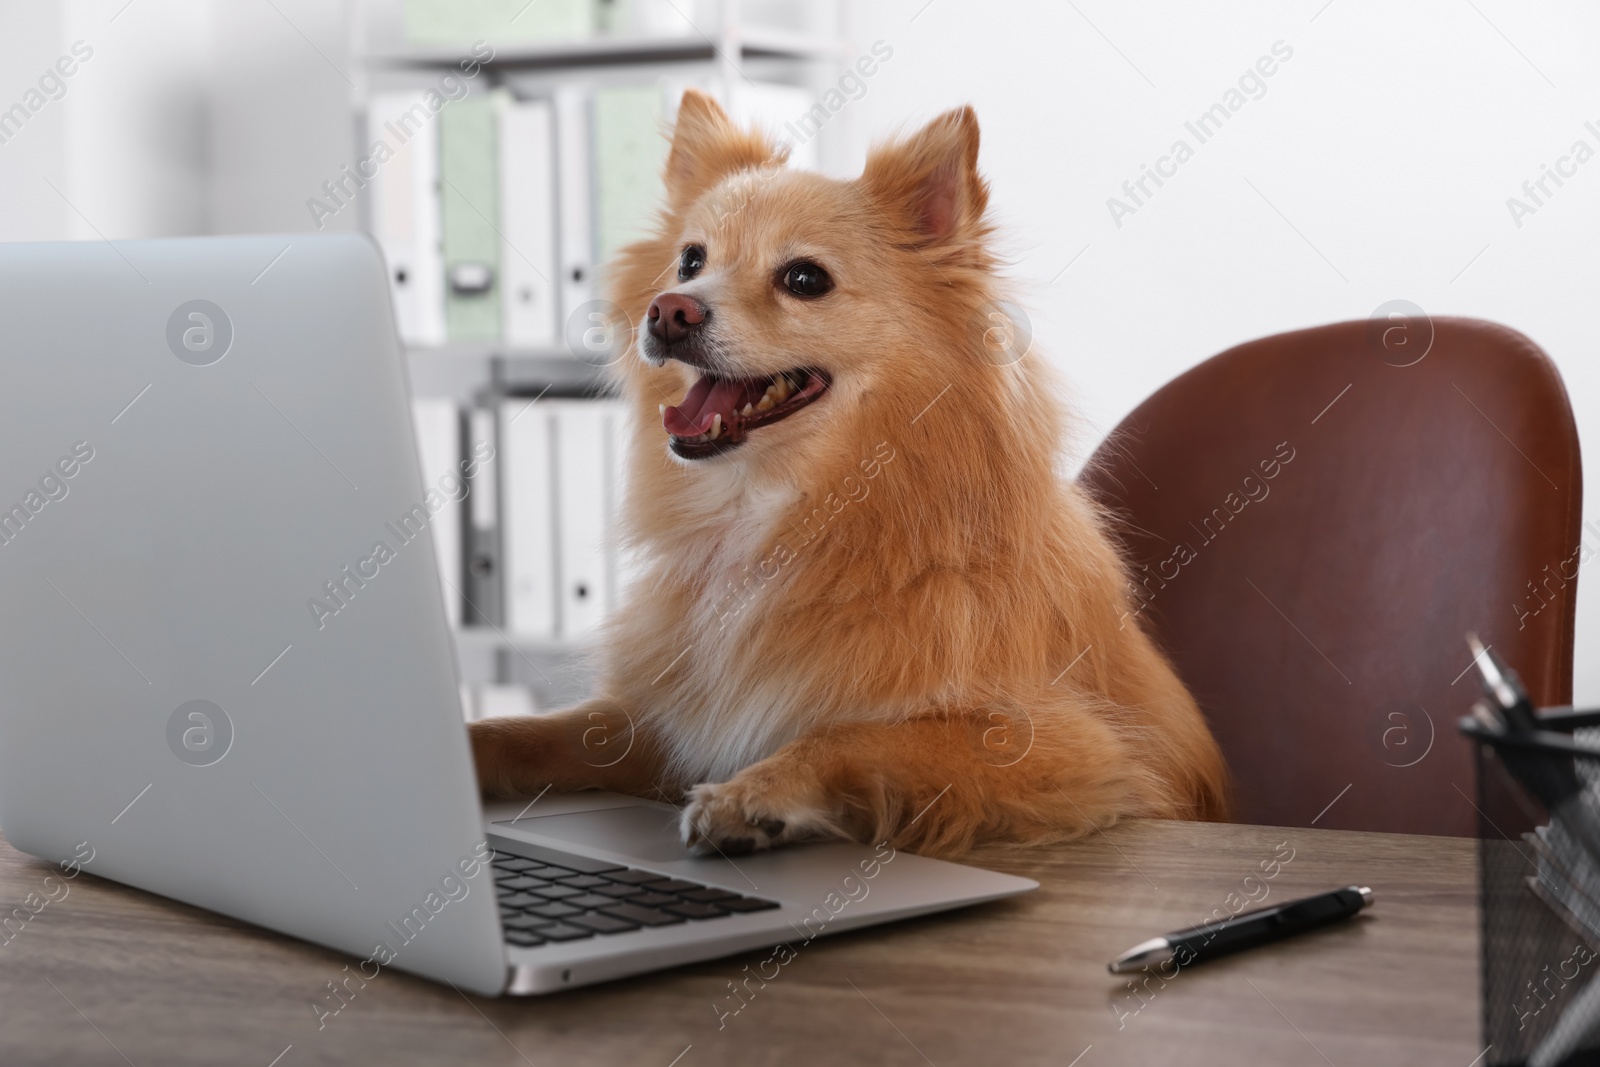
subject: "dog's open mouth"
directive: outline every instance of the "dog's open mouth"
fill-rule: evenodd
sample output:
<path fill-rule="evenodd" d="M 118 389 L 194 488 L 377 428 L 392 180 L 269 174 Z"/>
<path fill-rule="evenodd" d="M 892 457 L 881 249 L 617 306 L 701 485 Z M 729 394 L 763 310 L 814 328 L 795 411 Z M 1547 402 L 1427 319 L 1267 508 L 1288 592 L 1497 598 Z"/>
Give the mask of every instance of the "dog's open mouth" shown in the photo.
<path fill-rule="evenodd" d="M 831 383 L 826 373 L 812 369 L 796 369 L 768 377 L 737 379 L 701 375 L 678 405 L 661 407 L 663 425 L 670 436 L 670 449 L 681 458 L 699 459 L 719 454 L 740 445 L 751 431 L 786 418 L 823 395 Z"/>

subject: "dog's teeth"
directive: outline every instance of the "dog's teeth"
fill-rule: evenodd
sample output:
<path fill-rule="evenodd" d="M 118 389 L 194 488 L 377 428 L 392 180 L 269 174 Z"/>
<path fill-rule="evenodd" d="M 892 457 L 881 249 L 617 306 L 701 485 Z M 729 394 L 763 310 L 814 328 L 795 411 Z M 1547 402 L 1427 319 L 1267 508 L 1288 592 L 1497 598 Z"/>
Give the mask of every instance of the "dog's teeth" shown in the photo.
<path fill-rule="evenodd" d="M 770 410 L 776 405 L 770 391 L 762 397 L 756 405 L 756 410 L 763 412 Z"/>
<path fill-rule="evenodd" d="M 780 376 L 777 380 L 775 384 L 776 399 L 780 402 L 787 400 L 790 394 L 790 387 L 787 378 Z"/>
<path fill-rule="evenodd" d="M 748 402 L 744 405 L 740 415 L 747 417 L 751 415 L 753 411 L 753 405 Z"/>
<path fill-rule="evenodd" d="M 664 417 L 666 406 L 663 402 L 658 407 L 659 414 Z"/>
<path fill-rule="evenodd" d="M 722 430 L 722 418 L 720 413 L 714 415 L 712 426 L 708 434 L 709 440 L 716 440 L 720 437 Z"/>

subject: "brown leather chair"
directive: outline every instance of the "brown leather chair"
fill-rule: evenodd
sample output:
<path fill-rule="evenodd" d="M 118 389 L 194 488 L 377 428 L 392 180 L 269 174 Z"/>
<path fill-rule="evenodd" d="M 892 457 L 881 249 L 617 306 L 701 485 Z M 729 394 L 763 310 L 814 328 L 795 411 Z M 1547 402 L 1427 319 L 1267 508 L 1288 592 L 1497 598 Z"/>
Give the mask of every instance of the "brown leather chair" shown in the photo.
<path fill-rule="evenodd" d="M 1477 320 L 1409 318 L 1336 324 L 1257 340 L 1224 352 L 1175 379 L 1140 405 L 1096 451 L 1080 480 L 1113 514 L 1130 561 L 1141 616 L 1205 711 L 1234 775 L 1235 816 L 1240 822 L 1471 836 L 1477 828 L 1471 749 L 1455 726 L 1479 694 L 1463 634 L 1474 630 L 1515 668 L 1541 706 L 1570 703 L 1577 567 L 1600 547 L 1600 530 L 1580 531 L 1581 471 L 1578 441 L 1565 390 L 1553 363 L 1531 340 L 1507 328 Z"/>

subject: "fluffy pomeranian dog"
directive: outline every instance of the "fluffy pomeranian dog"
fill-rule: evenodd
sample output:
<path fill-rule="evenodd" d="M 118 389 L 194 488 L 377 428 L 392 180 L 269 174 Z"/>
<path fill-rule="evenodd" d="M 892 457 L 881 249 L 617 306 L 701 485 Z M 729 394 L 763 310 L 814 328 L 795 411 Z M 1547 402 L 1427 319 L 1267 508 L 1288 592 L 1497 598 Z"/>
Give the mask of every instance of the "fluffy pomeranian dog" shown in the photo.
<path fill-rule="evenodd" d="M 600 696 L 561 714 L 480 722 L 470 727 L 480 784 L 493 797 L 597 787 L 686 803 L 680 825 L 691 848 L 732 854 L 810 839 L 847 838 L 949 857 L 987 840 L 1030 843 L 1069 838 L 1124 817 L 1224 818 L 1226 769 L 1199 709 L 1133 613 L 1124 567 L 1093 504 L 1057 471 L 1064 424 L 1044 365 L 1009 339 L 985 217 L 988 187 L 977 171 L 979 128 L 970 108 L 946 113 L 910 137 L 875 149 L 853 182 L 783 168 L 784 156 L 760 133 L 738 129 L 711 98 L 691 90 L 682 100 L 665 172 L 667 204 L 657 233 L 619 254 L 612 297 L 637 328 L 635 345 L 615 367 L 633 417 L 622 536 L 641 568 L 605 634 Z"/>

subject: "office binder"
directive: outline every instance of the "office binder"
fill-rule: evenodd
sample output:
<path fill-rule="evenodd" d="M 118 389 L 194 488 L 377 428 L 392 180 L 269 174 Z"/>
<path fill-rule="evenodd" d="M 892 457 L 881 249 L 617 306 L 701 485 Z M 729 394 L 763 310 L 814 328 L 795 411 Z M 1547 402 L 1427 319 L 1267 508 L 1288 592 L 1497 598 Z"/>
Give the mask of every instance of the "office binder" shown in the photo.
<path fill-rule="evenodd" d="M 444 281 L 445 330 L 450 340 L 499 340 L 501 331 L 501 244 L 499 215 L 498 113 L 501 103 L 490 93 L 454 101 L 439 113 L 440 195 Z"/>
<path fill-rule="evenodd" d="M 593 98 L 593 140 L 595 215 L 598 260 L 604 264 L 622 247 L 647 235 L 654 225 L 655 212 L 665 198 L 661 176 L 670 146 L 663 134 L 664 119 L 663 86 L 656 84 L 645 86 L 623 86 L 598 89 Z"/>
<path fill-rule="evenodd" d="M 462 518 L 466 488 L 460 463 L 461 423 L 459 410 L 452 400 L 440 398 L 413 399 L 413 413 L 416 426 L 425 498 L 420 502 L 431 515 L 429 523 L 437 556 L 447 616 L 452 627 L 461 625 L 464 557 L 463 553 Z"/>
<path fill-rule="evenodd" d="M 554 549 L 555 517 L 553 433 L 548 401 L 535 401 L 530 398 L 507 398 L 498 406 L 503 447 L 503 537 L 507 631 L 515 637 L 549 641 L 557 635 Z"/>
<path fill-rule="evenodd" d="M 637 554 L 626 549 L 621 540 L 619 518 L 629 490 L 629 465 L 637 423 L 629 417 L 627 403 L 619 399 L 595 400 L 608 411 L 606 520 L 607 524 L 606 561 L 610 595 L 608 610 L 614 610 L 622 601 L 627 589 L 643 573 Z"/>
<path fill-rule="evenodd" d="M 557 202 L 559 215 L 558 242 L 561 275 L 559 281 L 561 293 L 560 330 L 564 338 L 572 322 L 583 322 L 584 305 L 596 299 L 594 248 L 594 221 L 591 191 L 590 99 L 587 90 L 572 86 L 558 88 L 553 99 L 557 146 Z"/>
<path fill-rule="evenodd" d="M 517 101 L 505 98 L 499 110 L 499 140 L 503 339 L 512 346 L 549 349 L 558 343 L 558 311 L 555 190 L 555 149 L 552 108 L 548 100 Z"/>
<path fill-rule="evenodd" d="M 496 426 L 495 411 L 479 406 L 471 410 L 464 424 L 467 434 L 462 454 L 476 457 L 488 454 L 495 458 L 477 464 L 468 484 L 467 562 L 464 619 L 467 626 L 501 627 L 504 623 L 499 513 L 500 482 L 505 466 Z"/>
<path fill-rule="evenodd" d="M 608 564 L 610 463 L 612 411 L 607 403 L 593 400 L 547 401 L 554 431 L 557 595 L 558 633 L 564 639 L 580 639 L 592 633 L 605 618 L 611 603 L 611 569 Z"/>
<path fill-rule="evenodd" d="M 390 283 L 399 334 L 404 342 L 420 345 L 439 344 L 445 339 L 443 272 L 440 250 L 438 119 L 423 103 L 423 94 L 417 93 L 377 93 L 370 98 L 367 116 L 367 135 L 370 145 L 382 142 L 393 155 L 377 168 L 370 180 L 370 229 L 388 261 Z"/>

